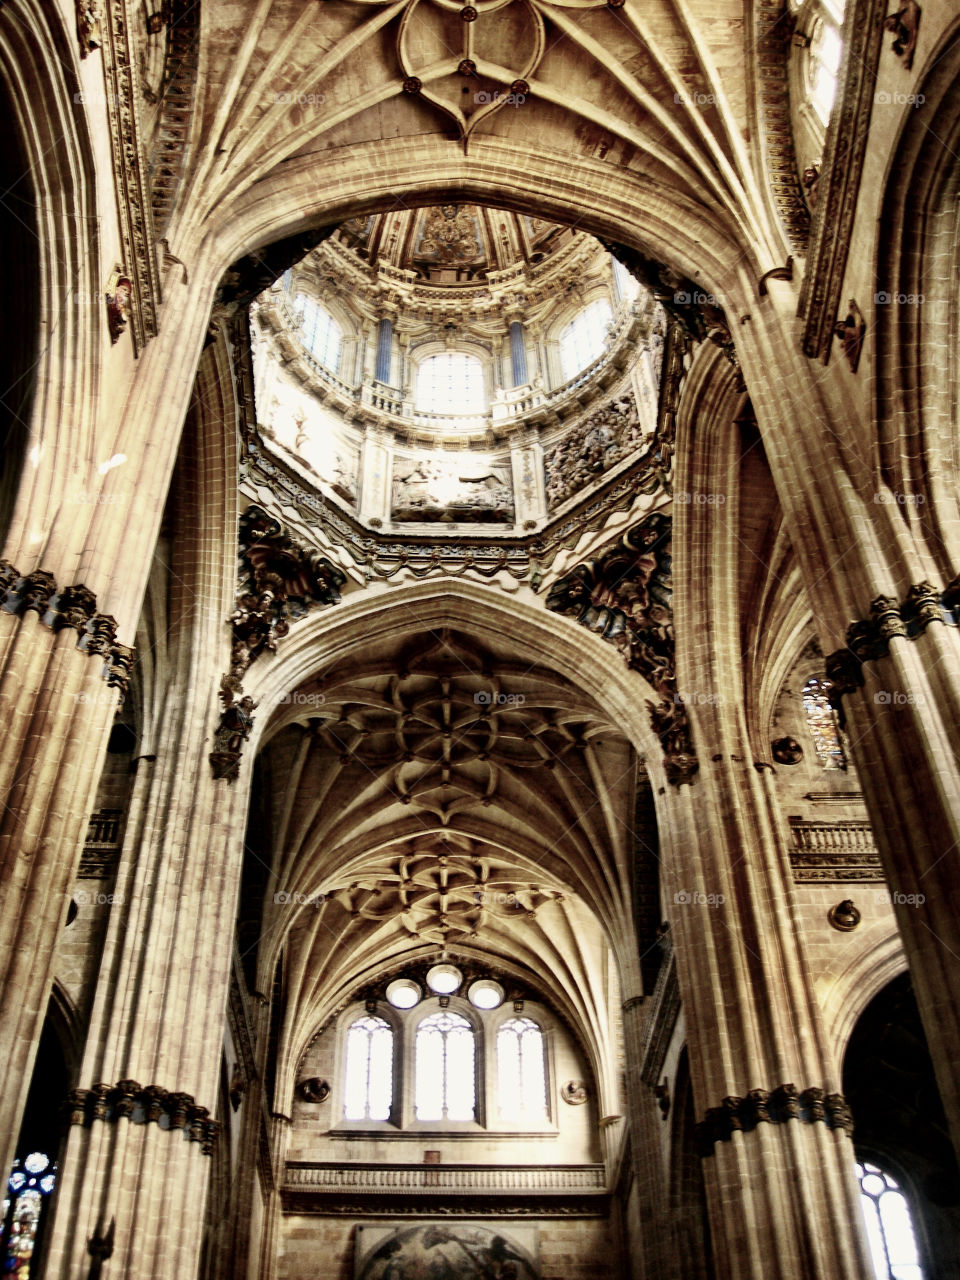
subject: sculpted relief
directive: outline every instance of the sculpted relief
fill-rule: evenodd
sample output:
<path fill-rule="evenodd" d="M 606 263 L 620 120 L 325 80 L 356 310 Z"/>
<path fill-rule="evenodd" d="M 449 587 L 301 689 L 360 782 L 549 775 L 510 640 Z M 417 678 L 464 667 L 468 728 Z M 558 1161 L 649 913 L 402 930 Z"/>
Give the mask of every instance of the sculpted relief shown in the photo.
<path fill-rule="evenodd" d="M 391 519 L 396 522 L 426 522 L 513 523 L 514 516 L 510 458 L 491 459 L 481 455 L 437 452 L 410 457 L 396 457 L 394 461 Z"/>
<path fill-rule="evenodd" d="M 607 404 L 593 413 L 545 456 L 547 504 L 551 510 L 598 478 L 606 471 L 643 444 L 644 434 L 634 397 L 624 396 Z"/>

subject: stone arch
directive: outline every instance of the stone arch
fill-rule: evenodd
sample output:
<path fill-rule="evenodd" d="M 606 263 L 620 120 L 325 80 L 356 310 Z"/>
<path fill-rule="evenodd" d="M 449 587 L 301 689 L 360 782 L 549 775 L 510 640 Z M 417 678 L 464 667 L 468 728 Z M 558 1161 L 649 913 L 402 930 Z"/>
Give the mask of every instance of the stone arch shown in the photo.
<path fill-rule="evenodd" d="M 877 416 L 882 477 L 897 499 L 903 520 L 913 526 L 946 581 L 953 577 L 960 552 L 960 506 L 956 497 L 960 468 L 960 437 L 955 412 L 960 381 L 960 327 L 955 296 L 955 281 L 960 262 L 957 203 L 960 192 L 960 164 L 956 160 L 960 138 L 960 21 L 948 29 L 915 82 L 916 105 L 905 105 L 899 137 L 887 166 L 879 227 L 874 317 L 877 337 Z"/>
<path fill-rule="evenodd" d="M 33 260 L 24 277 L 23 262 L 10 261 L 18 301 L 16 326 L 20 327 L 18 384 L 24 391 L 16 407 L 14 430 L 7 450 L 11 469 L 4 478 L 0 509 L 5 554 L 24 574 L 34 569 L 44 538 L 28 525 L 65 501 L 68 481 L 80 473 L 94 416 L 98 388 L 97 361 L 104 324 L 94 163 L 75 70 L 75 39 L 60 22 L 57 10 L 31 0 L 16 0 L 0 13 L 0 86 L 9 101 L 9 128 L 15 139 L 11 159 L 19 152 L 30 173 L 17 189 L 34 207 L 22 222 Z M 55 461 L 45 467 L 21 471 L 29 451 Z M 75 522 L 84 519 L 84 507 L 74 494 Z M 14 259 L 19 252 L 5 241 Z"/>

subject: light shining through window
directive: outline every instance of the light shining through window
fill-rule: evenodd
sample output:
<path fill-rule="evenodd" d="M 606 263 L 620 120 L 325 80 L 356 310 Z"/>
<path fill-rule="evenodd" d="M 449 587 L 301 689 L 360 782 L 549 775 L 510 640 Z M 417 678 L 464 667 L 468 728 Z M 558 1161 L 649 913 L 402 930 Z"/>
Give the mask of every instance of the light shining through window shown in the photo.
<path fill-rule="evenodd" d="M 451 415 L 479 415 L 487 411 L 482 362 L 477 358 L 466 353 L 450 351 L 428 357 L 419 365 L 416 387 L 416 410 Z"/>
<path fill-rule="evenodd" d="M 861 1202 L 876 1280 L 925 1280 L 907 1203 L 895 1180 L 875 1165 L 865 1162 L 855 1166 L 861 1190 Z"/>
<path fill-rule="evenodd" d="M 387 1120 L 390 1116 L 393 1094 L 393 1031 L 385 1020 L 370 1015 L 356 1020 L 349 1028 L 346 1039 L 345 1085 L 345 1119 L 350 1120 Z"/>
<path fill-rule="evenodd" d="M 422 1121 L 468 1121 L 475 1119 L 475 1037 L 473 1028 L 468 1020 L 460 1015 L 445 1011 L 427 1017 L 419 1024 L 416 1035 L 416 1119 Z"/>
<path fill-rule="evenodd" d="M 512 1018 L 502 1024 L 497 1034 L 497 1051 L 500 1111 L 504 1119 L 512 1121 L 542 1121 L 546 1113 L 546 1082 L 543 1037 L 540 1027 L 529 1018 Z"/>
<path fill-rule="evenodd" d="M 600 356 L 604 351 L 608 325 L 613 321 L 611 302 L 601 297 L 583 309 L 563 331 L 559 341 L 559 351 L 564 380 L 570 380 Z"/>
<path fill-rule="evenodd" d="M 305 295 L 299 292 L 294 300 L 294 312 L 301 318 L 301 337 L 303 344 L 321 365 L 334 373 L 338 372 L 342 347 L 342 331 L 340 326 L 331 314 Z"/>
<path fill-rule="evenodd" d="M 827 679 L 810 678 L 803 687 L 802 699 L 808 725 L 818 757 L 825 768 L 846 770 L 846 757 L 837 718 L 829 699 L 829 692 L 832 686 Z"/>

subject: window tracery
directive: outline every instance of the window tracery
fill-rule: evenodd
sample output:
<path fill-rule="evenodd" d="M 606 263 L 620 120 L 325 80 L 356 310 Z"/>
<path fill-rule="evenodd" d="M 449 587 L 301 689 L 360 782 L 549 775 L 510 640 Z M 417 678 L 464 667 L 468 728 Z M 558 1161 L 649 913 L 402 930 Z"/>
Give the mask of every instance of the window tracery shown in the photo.
<path fill-rule="evenodd" d="M 32 1152 L 22 1161 L 16 1160 L 9 1176 L 0 1217 L 0 1255 L 3 1275 L 29 1276 L 37 1246 L 44 1204 L 56 1184 L 56 1166 L 51 1164 L 50 1158 L 42 1152 Z"/>
<path fill-rule="evenodd" d="M 877 1165 L 864 1161 L 855 1165 L 861 1193 L 861 1202 L 876 1280 L 925 1280 L 908 1203 L 895 1179 Z"/>
<path fill-rule="evenodd" d="M 384 1019 L 368 1015 L 355 1020 L 348 1029 L 346 1040 L 345 1095 L 345 1118 L 349 1120 L 387 1120 L 390 1116 L 393 1098 L 393 1030 Z"/>
<path fill-rule="evenodd" d="M 512 1121 L 543 1119 L 546 1113 L 546 1081 L 543 1034 L 538 1024 L 529 1018 L 515 1017 L 503 1022 L 497 1033 L 498 1082 L 500 1111 L 503 1118 Z"/>
<path fill-rule="evenodd" d="M 476 1043 L 474 1030 L 469 1021 L 461 1015 L 444 1010 L 423 1019 L 417 1027 L 415 1076 L 416 1098 L 415 1109 L 417 1120 L 436 1121 L 445 1120 L 464 1121 L 475 1119 L 476 1106 Z"/>

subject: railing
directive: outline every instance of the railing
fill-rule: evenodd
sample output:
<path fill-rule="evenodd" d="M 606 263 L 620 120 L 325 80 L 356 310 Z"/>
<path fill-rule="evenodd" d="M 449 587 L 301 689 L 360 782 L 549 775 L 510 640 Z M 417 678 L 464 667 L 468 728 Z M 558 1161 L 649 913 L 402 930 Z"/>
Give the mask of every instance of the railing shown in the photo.
<path fill-rule="evenodd" d="M 790 822 L 795 848 L 799 851 L 828 854 L 835 852 L 856 852 L 876 854 L 876 846 L 872 829 L 869 824 L 859 821 L 839 821 L 832 823 L 823 823 L 791 817 Z"/>
<path fill-rule="evenodd" d="M 286 1165 L 285 1187 L 292 1189 L 331 1192 L 344 1191 L 378 1193 L 389 1191 L 476 1193 L 531 1191 L 539 1193 L 606 1192 L 605 1170 L 603 1165 L 552 1167 L 514 1166 L 362 1165 L 340 1165 L 291 1162 Z"/>
<path fill-rule="evenodd" d="M 485 433 L 493 426 L 521 422 L 527 415 L 548 411 L 557 413 L 567 401 L 575 400 L 580 391 L 598 379 L 606 367 L 614 363 L 623 343 L 643 316 L 643 306 L 628 302 L 610 333 L 604 352 L 572 379 L 550 391 L 530 386 L 503 393 L 503 399 L 494 401 L 484 415 L 451 415 L 416 410 L 411 402 L 403 400 L 395 389 L 377 382 L 360 386 L 349 384 L 323 365 L 300 342 L 300 357 L 314 375 L 346 402 L 344 409 L 351 409 L 358 403 L 374 411 L 401 420 L 401 425 L 419 427 L 438 435 L 449 435 Z M 268 313 L 273 308 L 282 326 L 297 338 L 301 319 L 292 308 L 287 295 L 279 288 L 271 293 L 264 309 Z"/>

